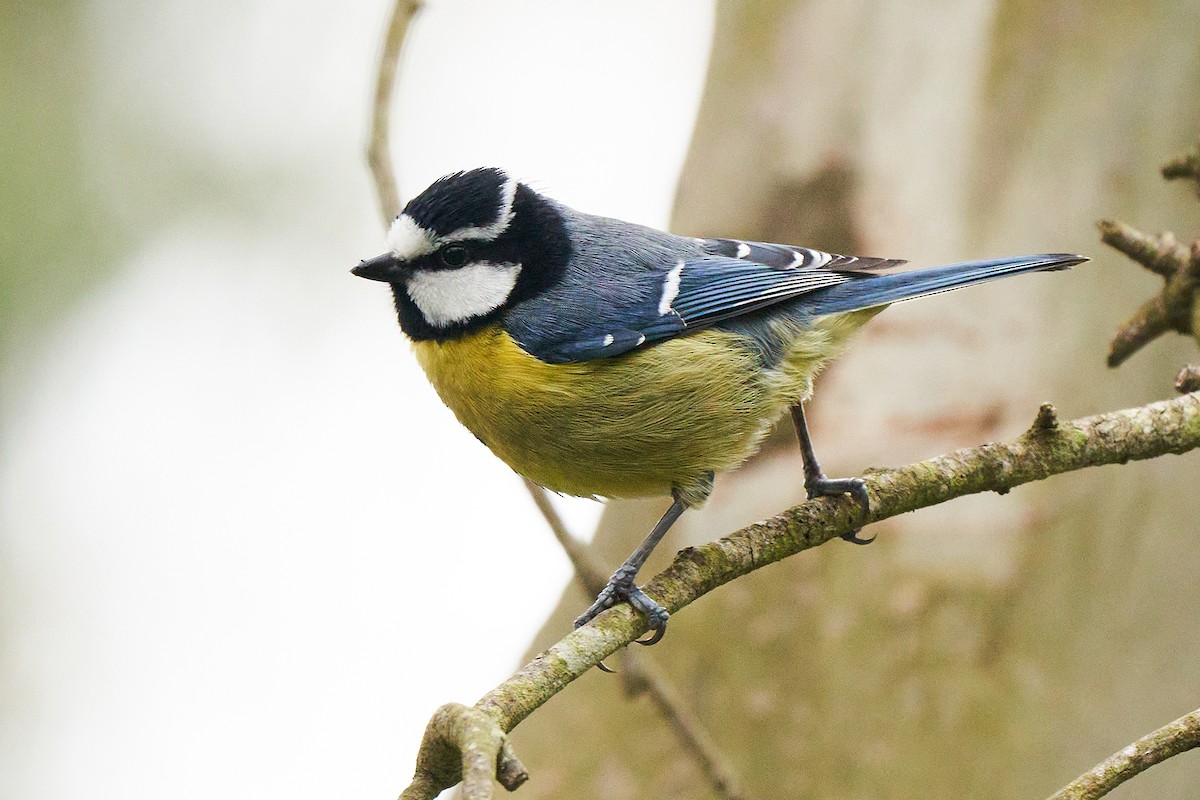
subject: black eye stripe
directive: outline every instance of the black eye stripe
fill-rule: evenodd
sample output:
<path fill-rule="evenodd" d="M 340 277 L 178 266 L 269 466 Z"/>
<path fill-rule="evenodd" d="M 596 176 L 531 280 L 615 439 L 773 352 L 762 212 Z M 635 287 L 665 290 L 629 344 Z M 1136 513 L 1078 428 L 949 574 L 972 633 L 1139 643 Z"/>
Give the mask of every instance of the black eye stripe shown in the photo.
<path fill-rule="evenodd" d="M 495 239 L 465 239 L 442 244 L 433 252 L 415 259 L 411 263 L 413 267 L 427 269 L 439 270 L 460 268 L 472 262 L 507 263 L 520 263 L 520 255 L 511 236 L 503 234 Z M 465 259 L 455 260 L 459 257 L 453 255 L 447 258 L 447 253 L 465 253 Z"/>
<path fill-rule="evenodd" d="M 492 239 L 465 238 L 437 244 L 435 250 L 407 261 L 409 268 L 427 270 L 444 270 L 461 268 L 471 263 L 523 263 L 523 256 L 529 255 L 521 252 L 519 239 L 511 229 Z M 453 257 L 447 262 L 446 253 L 452 248 L 465 248 L 468 257 L 463 261 L 456 261 Z"/>
<path fill-rule="evenodd" d="M 471 259 L 471 253 L 469 249 L 465 244 L 459 243 L 452 243 L 441 248 L 437 255 L 439 260 L 442 265 L 448 268 L 460 268 L 466 265 Z"/>

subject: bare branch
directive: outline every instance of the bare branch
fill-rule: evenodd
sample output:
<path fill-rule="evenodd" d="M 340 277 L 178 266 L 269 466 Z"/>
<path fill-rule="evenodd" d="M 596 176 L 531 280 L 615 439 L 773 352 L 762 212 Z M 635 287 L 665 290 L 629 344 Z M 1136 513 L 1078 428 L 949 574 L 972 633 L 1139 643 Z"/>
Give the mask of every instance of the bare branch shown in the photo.
<path fill-rule="evenodd" d="M 1056 430 L 1059 424 L 1057 415 L 1057 411 L 1051 403 L 1043 403 L 1040 407 L 1031 430 L 1038 431 L 1051 431 Z"/>
<path fill-rule="evenodd" d="M 1113 220 L 1101 220 L 1096 223 L 1101 233 L 1102 241 L 1162 277 L 1170 278 L 1190 260 L 1187 248 L 1179 244 L 1172 232 L 1165 232 L 1156 237 L 1145 234 L 1121 222 Z"/>
<path fill-rule="evenodd" d="M 1183 393 L 1200 391 L 1200 366 L 1190 365 L 1185 365 L 1176 376 L 1175 388 L 1178 392 Z"/>
<path fill-rule="evenodd" d="M 383 50 L 375 83 L 370 137 L 367 150 L 367 159 L 377 191 L 378 200 L 384 224 L 388 225 L 400 210 L 400 202 L 395 170 L 391 159 L 389 134 L 390 124 L 390 110 L 400 55 L 410 22 L 422 5 L 421 0 L 396 0 L 385 37 Z"/>
<path fill-rule="evenodd" d="M 572 535 L 567 529 L 550 500 L 545 489 L 528 479 L 522 479 L 534 502 L 543 516 L 552 532 L 573 565 L 577 578 L 587 594 L 594 597 L 607 585 L 607 575 L 591 554 L 587 546 Z"/>
<path fill-rule="evenodd" d="M 711 543 L 681 551 L 670 566 L 642 588 L 673 613 L 721 585 L 764 566 L 823 543 L 862 525 L 971 494 L 988 491 L 1005 492 L 1019 485 L 1084 468 L 1183 453 L 1200 447 L 1200 394 L 1190 393 L 1174 399 L 1066 422 L 1048 430 L 1038 425 L 1012 441 L 964 449 L 904 467 L 867 472 L 864 477 L 873 503 L 868 519 L 860 518 L 857 504 L 850 497 L 819 498 Z M 475 709 L 493 720 L 500 731 L 506 733 L 587 670 L 646 632 L 645 620 L 625 603 L 604 612 L 589 624 L 573 631 L 477 702 Z M 419 770 L 414 783 L 427 781 L 429 773 Z"/>
<path fill-rule="evenodd" d="M 724 800 L 747 800 L 748 796 L 740 784 L 728 760 L 677 690 L 653 665 L 647 666 L 645 654 L 626 651 L 622 664 L 622 674 L 630 691 L 648 696 L 676 734 L 685 748 L 697 762 L 718 796 Z"/>
<path fill-rule="evenodd" d="M 1197 196 L 1200 197 L 1200 144 L 1196 151 L 1178 157 L 1164 165 L 1161 169 L 1162 176 L 1167 180 L 1182 179 L 1192 179 L 1196 185 Z"/>
<path fill-rule="evenodd" d="M 1117 786 L 1158 763 L 1178 754 L 1200 746 L 1200 709 L 1180 718 L 1131 744 L 1083 774 L 1052 796 L 1048 800 L 1094 800 L 1107 794 Z"/>
<path fill-rule="evenodd" d="M 528 773 L 512 751 L 505 734 L 489 716 L 475 709 L 452 703 L 443 706 L 436 711 L 426 729 L 419 752 L 414 780 L 400 796 L 400 800 L 432 800 L 442 789 L 463 781 L 462 800 L 487 800 L 491 797 L 492 781 L 496 778 L 508 791 L 513 791 L 528 779 Z"/>
<path fill-rule="evenodd" d="M 1168 232 L 1156 237 L 1150 237 L 1120 222 L 1102 219 L 1098 224 L 1103 241 L 1164 278 L 1166 282 L 1162 291 L 1145 302 L 1132 317 L 1123 324 L 1111 344 L 1107 362 L 1110 367 L 1116 367 L 1150 341 L 1169 331 L 1189 334 L 1193 332 L 1193 308 L 1200 279 L 1200 242 L 1195 243 L 1190 251 L 1177 243 L 1174 236 Z"/>

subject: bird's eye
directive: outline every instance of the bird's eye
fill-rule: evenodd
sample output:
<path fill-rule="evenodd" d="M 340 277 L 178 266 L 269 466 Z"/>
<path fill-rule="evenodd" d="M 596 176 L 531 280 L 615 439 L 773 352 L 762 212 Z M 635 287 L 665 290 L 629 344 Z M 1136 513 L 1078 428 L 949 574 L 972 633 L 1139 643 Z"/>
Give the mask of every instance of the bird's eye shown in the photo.
<path fill-rule="evenodd" d="M 453 268 L 457 268 L 465 266 L 469 259 L 469 252 L 466 246 L 459 244 L 454 244 L 443 248 L 440 252 L 440 262 L 447 267 Z"/>

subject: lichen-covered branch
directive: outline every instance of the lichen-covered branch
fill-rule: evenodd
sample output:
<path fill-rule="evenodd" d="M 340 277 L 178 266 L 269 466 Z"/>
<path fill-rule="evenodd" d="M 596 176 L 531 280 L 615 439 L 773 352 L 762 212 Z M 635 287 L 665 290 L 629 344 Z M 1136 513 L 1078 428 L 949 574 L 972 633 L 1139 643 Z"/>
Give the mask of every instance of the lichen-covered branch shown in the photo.
<path fill-rule="evenodd" d="M 395 170 L 390 156 L 390 108 L 393 95 L 400 54 L 411 20 L 420 9 L 422 4 L 419 0 L 396 0 L 390 17 L 375 83 L 370 132 L 367 150 L 367 160 L 376 189 L 381 214 L 385 224 L 389 224 L 400 210 L 400 202 Z"/>
<path fill-rule="evenodd" d="M 492 796 L 492 782 L 497 779 L 508 791 L 513 791 L 528 779 L 528 773 L 509 747 L 505 732 L 500 729 L 493 718 L 475 709 L 452 703 L 443 706 L 436 711 L 426 729 L 420 749 L 413 782 L 401 795 L 400 800 L 430 800 L 442 790 L 462 781 L 462 800 L 486 800 Z"/>
<path fill-rule="evenodd" d="M 1200 708 L 1153 732 L 1124 748 L 1079 777 L 1050 797 L 1049 800 L 1094 800 L 1107 794 L 1117 786 L 1158 763 L 1178 754 L 1200 746 Z"/>
<path fill-rule="evenodd" d="M 1171 400 L 1065 422 L 1044 406 L 1030 430 L 1013 440 L 965 449 L 903 467 L 864 473 L 873 508 L 867 519 L 861 519 L 855 502 L 848 497 L 822 498 L 804 503 L 762 523 L 755 524 L 709 544 L 683 549 L 666 569 L 643 587 L 673 614 L 718 586 L 766 565 L 818 545 L 869 522 L 874 522 L 971 494 L 989 491 L 1003 493 L 1023 484 L 1083 468 L 1184 453 L 1200 447 L 1200 394 L 1190 393 Z M 473 708 L 493 720 L 498 730 L 506 733 L 587 670 L 646 632 L 645 620 L 624 603 L 604 612 L 589 624 L 573 631 L 484 697 Z M 418 771 L 417 781 L 428 787 L 427 772 Z M 409 798 L 430 798 L 433 794 L 410 794 Z"/>
<path fill-rule="evenodd" d="M 1165 286 L 1159 294 L 1146 301 L 1121 327 L 1112 342 L 1107 362 L 1110 367 L 1116 367 L 1148 342 L 1170 330 L 1190 335 L 1195 332 L 1195 324 L 1197 288 L 1200 284 L 1200 242 L 1194 243 L 1190 250 L 1179 244 L 1170 232 L 1153 238 L 1122 223 L 1110 220 L 1101 220 L 1098 224 L 1103 241 L 1165 279 Z"/>

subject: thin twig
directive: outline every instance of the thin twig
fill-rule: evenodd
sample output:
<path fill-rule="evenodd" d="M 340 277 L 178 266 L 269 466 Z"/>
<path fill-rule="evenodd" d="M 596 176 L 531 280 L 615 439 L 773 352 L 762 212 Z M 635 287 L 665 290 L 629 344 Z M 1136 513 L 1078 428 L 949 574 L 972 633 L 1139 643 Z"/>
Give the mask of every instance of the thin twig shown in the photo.
<path fill-rule="evenodd" d="M 1200 197 L 1200 144 L 1195 151 L 1178 157 L 1164 165 L 1161 169 L 1162 176 L 1167 180 L 1182 179 L 1190 179 L 1195 182 L 1195 187 L 1198 197 Z"/>
<path fill-rule="evenodd" d="M 1195 243 L 1190 250 L 1179 244 L 1169 232 L 1156 237 L 1148 236 L 1120 222 L 1102 219 L 1098 224 L 1103 241 L 1165 279 L 1164 290 L 1145 302 L 1130 319 L 1123 323 L 1111 344 L 1107 364 L 1115 368 L 1147 343 L 1169 331 L 1192 334 L 1194 306 L 1200 281 L 1200 242 Z"/>
<path fill-rule="evenodd" d="M 744 800 L 748 797 L 742 788 L 728 760 L 697 718 L 690 710 L 680 693 L 648 659 L 647 655 L 627 650 L 623 655 L 620 674 L 630 695 L 647 695 L 678 737 L 684 749 L 692 755 L 720 798 L 724 800 Z M 525 478 L 525 486 L 574 567 L 576 578 L 589 597 L 593 597 L 603 589 L 607 582 L 605 574 L 588 548 L 568 531 L 544 488 Z"/>
<path fill-rule="evenodd" d="M 819 498 L 711 543 L 679 552 L 671 565 L 642 588 L 673 614 L 720 585 L 789 556 L 819 545 L 863 525 L 971 494 L 990 491 L 1003 493 L 1019 485 L 1084 468 L 1183 453 L 1200 447 L 1200 394 L 1190 393 L 1171 400 L 1064 422 L 1049 430 L 1036 426 L 1015 440 L 964 449 L 901 468 L 871 471 L 864 475 L 872 503 L 871 512 L 863 519 L 854 500 L 848 497 Z M 502 736 L 589 669 L 646 632 L 645 618 L 623 603 L 567 635 L 481 699 L 474 708 L 493 721 L 494 730 Z M 423 744 L 413 785 L 423 792 L 406 795 L 413 800 L 432 800 L 428 788 L 449 788 L 445 772 L 432 776 L 421 766 L 428 761 Z M 434 749 L 458 747 L 457 741 L 438 740 Z"/>
<path fill-rule="evenodd" d="M 1164 278 L 1169 278 L 1186 265 L 1189 259 L 1188 249 L 1179 243 L 1171 232 L 1165 232 L 1156 237 L 1145 234 L 1121 222 L 1113 220 L 1099 220 L 1097 224 L 1103 242 L 1116 249 L 1154 273 Z"/>
<path fill-rule="evenodd" d="M 693 756 L 718 796 L 724 800 L 746 800 L 748 796 L 736 776 L 729 761 L 674 686 L 652 665 L 646 665 L 646 654 L 626 651 L 622 664 L 622 673 L 633 690 L 649 697 L 681 742 L 685 750 Z"/>
<path fill-rule="evenodd" d="M 545 489 L 529 479 L 522 479 L 533 500 L 552 532 L 574 567 L 576 577 L 588 595 L 594 597 L 602 591 L 607 583 L 606 574 L 589 551 L 588 547 L 569 532 L 557 511 L 553 506 Z"/>
<path fill-rule="evenodd" d="M 1178 392 L 1183 393 L 1200 391 L 1200 366 L 1192 365 L 1185 365 L 1176 376 L 1175 387 Z"/>
<path fill-rule="evenodd" d="M 1094 800 L 1107 794 L 1119 785 L 1152 766 L 1178 754 L 1200 746 L 1200 708 L 1153 732 L 1124 748 L 1079 777 L 1050 797 L 1049 800 Z"/>
<path fill-rule="evenodd" d="M 422 6 L 421 0 L 396 0 L 384 40 L 384 45 L 376 78 L 371 123 L 371 128 L 366 157 L 376 188 L 380 210 L 385 225 L 389 225 L 400 209 L 400 202 L 396 174 L 390 153 L 390 110 L 400 55 L 410 22 Z"/>

